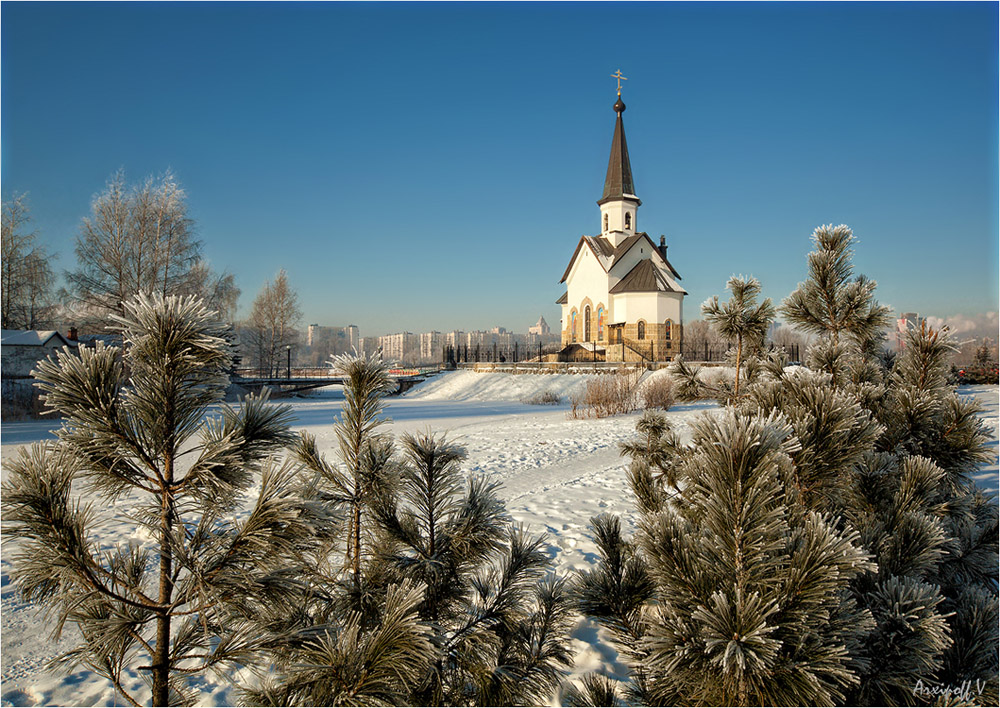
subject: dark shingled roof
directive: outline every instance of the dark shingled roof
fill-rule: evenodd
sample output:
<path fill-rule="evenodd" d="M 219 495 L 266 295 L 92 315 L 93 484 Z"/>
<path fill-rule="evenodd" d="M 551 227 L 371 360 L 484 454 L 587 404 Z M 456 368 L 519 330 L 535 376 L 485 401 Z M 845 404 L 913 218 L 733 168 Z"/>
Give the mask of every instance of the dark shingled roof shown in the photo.
<path fill-rule="evenodd" d="M 618 247 L 614 249 L 612 264 L 614 264 L 630 250 L 635 243 L 644 237 L 648 239 L 648 236 L 643 232 L 638 232 L 627 238 L 627 239 L 620 243 Z"/>
<path fill-rule="evenodd" d="M 556 302 L 556 304 L 568 304 L 568 292 L 567 290 Z"/>
<path fill-rule="evenodd" d="M 617 116 L 604 188 L 602 196 L 598 203 L 600 205 L 612 199 L 618 199 L 629 196 L 637 201 L 630 164 L 622 117 L 625 107 L 624 103 L 619 100 L 615 105 Z"/>
<path fill-rule="evenodd" d="M 681 281 L 681 278 L 670 262 L 662 255 L 657 247 L 645 232 L 638 232 L 624 241 L 616 248 L 604 236 L 582 236 L 568 264 L 560 282 L 565 282 L 576 259 L 585 244 L 593 251 L 604 271 L 610 271 L 619 260 L 626 255 L 633 246 L 642 239 L 648 245 L 652 253 L 662 260 L 674 278 Z"/>
<path fill-rule="evenodd" d="M 610 290 L 610 294 L 615 294 L 631 292 L 675 292 L 650 259 L 644 259 L 639 262 L 623 279 Z"/>
<path fill-rule="evenodd" d="M 608 239 L 602 236 L 597 236 L 595 237 L 587 237 L 595 246 L 605 258 L 612 258 L 615 252 L 615 248 Z"/>

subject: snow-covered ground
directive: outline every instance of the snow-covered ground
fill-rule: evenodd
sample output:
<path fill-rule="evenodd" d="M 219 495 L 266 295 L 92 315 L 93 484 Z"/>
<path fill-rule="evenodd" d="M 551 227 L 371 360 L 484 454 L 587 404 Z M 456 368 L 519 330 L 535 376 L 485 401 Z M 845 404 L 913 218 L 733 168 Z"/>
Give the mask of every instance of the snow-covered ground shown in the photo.
<path fill-rule="evenodd" d="M 959 395 L 965 397 L 974 397 L 982 409 L 981 417 L 990 434 L 990 440 L 988 444 L 991 454 L 991 462 L 981 467 L 979 473 L 974 475 L 977 485 L 982 489 L 996 495 L 1000 486 L 1000 468 L 998 468 L 998 441 L 1000 437 L 1000 387 L 988 385 L 962 386 L 958 390 Z"/>
<path fill-rule="evenodd" d="M 606 512 L 620 515 L 628 532 L 633 530 L 634 515 L 625 478 L 626 461 L 618 455 L 618 443 L 633 434 L 638 414 L 595 420 L 569 419 L 569 397 L 583 390 L 590 375 L 517 375 L 461 371 L 437 376 L 401 397 L 389 399 L 386 414 L 393 420 L 386 428 L 395 434 L 423 430 L 448 433 L 449 437 L 464 444 L 468 453 L 467 472 L 486 474 L 503 482 L 502 493 L 512 518 L 547 537 L 548 550 L 561 574 L 591 567 L 597 560 L 596 548 L 588 525 L 592 516 Z M 50 638 L 51 618 L 19 601 L 10 579 L 9 544 L 4 543 L 0 569 L 0 593 L 2 597 L 2 684 L 0 696 L 4 705 L 60 704 L 65 705 L 115 704 L 114 693 L 103 679 L 86 670 L 68 674 L 47 671 L 45 662 L 71 647 L 79 635 L 70 627 L 58 643 Z M 331 386 L 311 397 L 291 400 L 296 419 L 292 427 L 315 434 L 322 450 L 334 457 L 335 440 L 332 425 L 343 400 L 339 389 Z M 572 632 L 576 675 L 598 670 L 624 677 L 624 670 L 612 645 L 594 622 L 581 618 Z M 985 386 L 962 389 L 962 394 L 975 396 L 985 407 L 984 418 L 992 433 L 993 463 L 980 474 L 980 485 L 997 490 L 998 387 Z M 2 424 L 2 453 L 5 459 L 23 444 L 52 437 L 52 421 Z M 227 684 L 208 676 L 194 684 L 201 694 L 199 703 L 207 705 L 233 704 L 237 696 Z M 718 410 L 713 403 L 679 404 L 667 414 L 683 438 L 693 417 Z M 125 524 L 110 524 L 98 529 L 100 543 L 111 544 L 132 537 L 135 532 Z M 561 397 L 559 406 L 526 405 L 521 400 L 539 391 L 549 391 Z M 126 686 L 141 691 L 141 678 L 133 671 L 123 678 Z"/>

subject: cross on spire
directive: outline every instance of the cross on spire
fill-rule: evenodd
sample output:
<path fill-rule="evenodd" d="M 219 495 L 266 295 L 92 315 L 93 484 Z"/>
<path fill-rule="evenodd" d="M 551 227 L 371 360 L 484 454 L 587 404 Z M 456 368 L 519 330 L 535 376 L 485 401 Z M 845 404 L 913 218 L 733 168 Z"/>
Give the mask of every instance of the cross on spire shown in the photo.
<path fill-rule="evenodd" d="M 618 96 L 621 97 L 621 81 L 628 79 L 622 75 L 620 69 L 615 72 L 617 73 L 610 76 L 617 79 L 617 88 Z"/>

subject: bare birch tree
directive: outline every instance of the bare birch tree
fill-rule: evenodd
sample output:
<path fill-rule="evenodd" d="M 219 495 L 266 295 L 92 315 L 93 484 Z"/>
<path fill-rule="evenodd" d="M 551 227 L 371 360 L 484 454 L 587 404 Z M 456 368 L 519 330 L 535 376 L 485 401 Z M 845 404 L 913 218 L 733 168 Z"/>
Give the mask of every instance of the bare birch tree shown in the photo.
<path fill-rule="evenodd" d="M 49 326 L 53 314 L 52 293 L 54 278 L 50 263 L 50 255 L 44 247 L 36 244 L 37 232 L 28 229 L 31 218 L 25 195 L 21 194 L 3 202 L 0 224 L 2 235 L 2 285 L 0 289 L 2 296 L 2 327 L 6 329 L 37 329 Z"/>
<path fill-rule="evenodd" d="M 297 294 L 290 288 L 286 271 L 282 269 L 277 272 L 274 282 L 266 282 L 254 301 L 250 316 L 243 330 L 243 334 L 246 339 L 247 351 L 258 367 L 272 373 L 276 372 L 280 367 L 285 349 L 295 344 L 297 336 L 296 328 L 302 316 Z"/>
<path fill-rule="evenodd" d="M 188 215 L 185 192 L 170 171 L 157 178 L 149 177 L 138 186 L 129 186 L 123 170 L 111 177 L 103 192 L 94 197 L 91 207 L 91 216 L 83 219 L 76 246 L 78 268 L 67 273 L 68 295 L 85 309 L 104 314 L 124 314 L 123 303 L 138 293 L 169 295 L 196 295 L 205 299 L 208 306 L 230 317 L 239 294 L 231 274 L 214 275 L 202 256 L 202 243 L 195 237 L 193 220 Z"/>
<path fill-rule="evenodd" d="M 204 300 L 206 307 L 217 312 L 221 320 L 227 322 L 233 322 L 235 318 L 237 305 L 241 290 L 236 284 L 234 275 L 228 272 L 215 272 L 205 260 L 199 260 L 191 269 L 189 273 L 190 282 L 188 290 Z"/>

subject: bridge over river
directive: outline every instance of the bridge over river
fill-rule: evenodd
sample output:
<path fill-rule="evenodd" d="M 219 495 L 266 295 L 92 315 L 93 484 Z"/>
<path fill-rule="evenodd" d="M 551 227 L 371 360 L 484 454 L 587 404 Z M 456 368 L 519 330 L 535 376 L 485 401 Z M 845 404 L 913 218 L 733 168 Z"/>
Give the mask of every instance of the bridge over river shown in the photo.
<path fill-rule="evenodd" d="M 343 383 L 344 377 L 335 373 L 331 368 L 291 368 L 281 372 L 269 372 L 256 369 L 236 369 L 230 377 L 231 382 L 246 389 L 255 391 L 267 387 L 276 392 L 288 394 Z M 397 383 L 397 390 L 391 395 L 397 395 L 406 391 L 440 371 L 440 366 L 426 368 L 398 368 L 389 370 L 389 377 Z"/>

